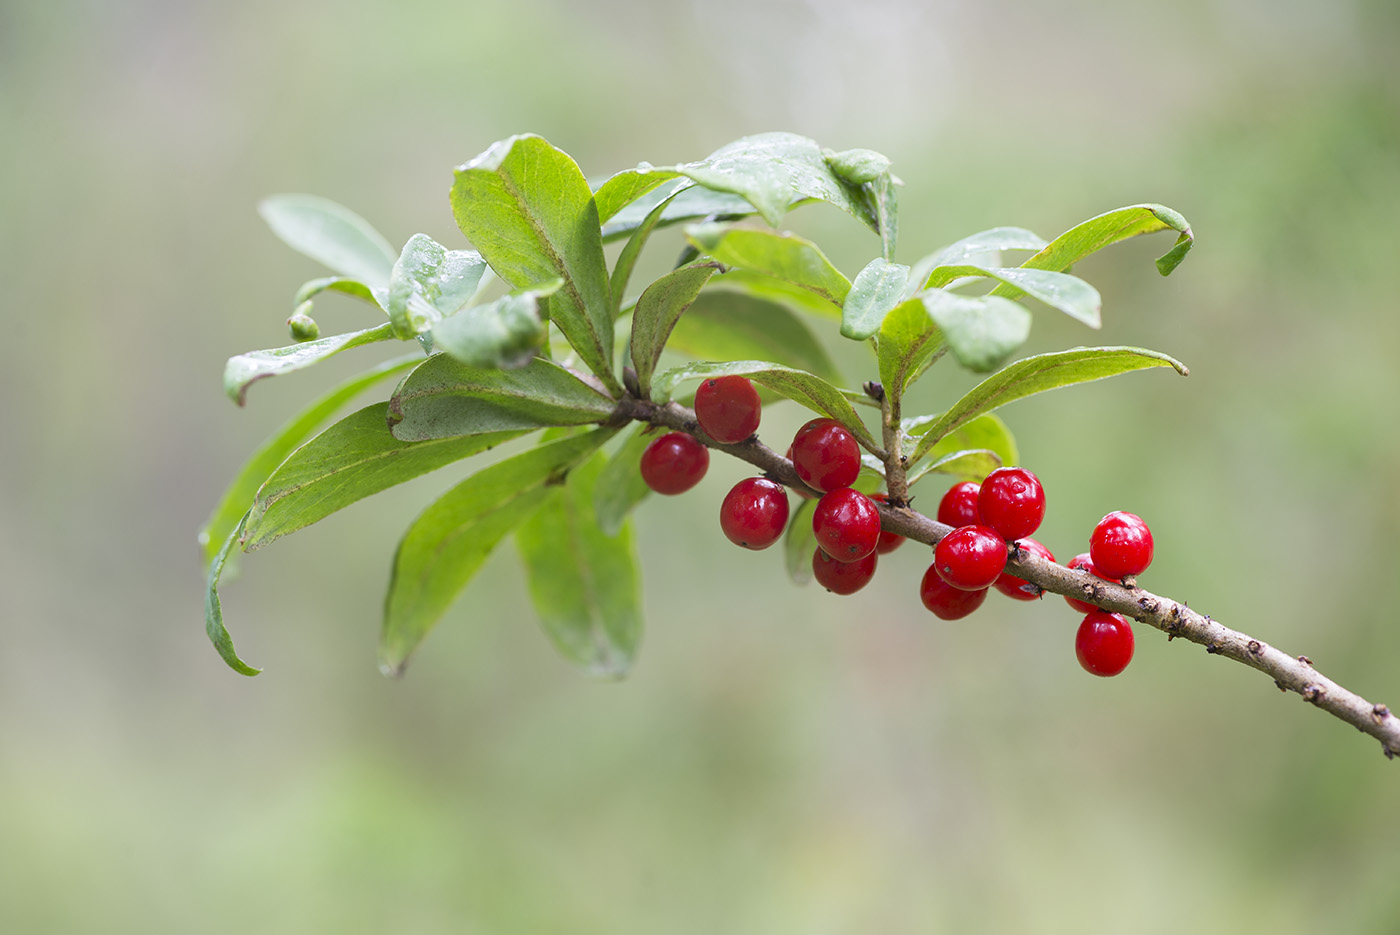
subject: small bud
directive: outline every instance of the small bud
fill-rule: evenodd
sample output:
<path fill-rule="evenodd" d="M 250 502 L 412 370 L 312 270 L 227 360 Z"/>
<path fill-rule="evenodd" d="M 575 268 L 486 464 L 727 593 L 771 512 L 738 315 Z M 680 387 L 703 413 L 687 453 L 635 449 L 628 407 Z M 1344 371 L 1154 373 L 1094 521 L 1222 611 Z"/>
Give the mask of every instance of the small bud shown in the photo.
<path fill-rule="evenodd" d="M 292 338 L 299 342 L 314 340 L 319 337 L 319 327 L 310 314 L 312 307 L 312 302 L 308 300 L 299 305 L 291 317 L 287 321 Z"/>

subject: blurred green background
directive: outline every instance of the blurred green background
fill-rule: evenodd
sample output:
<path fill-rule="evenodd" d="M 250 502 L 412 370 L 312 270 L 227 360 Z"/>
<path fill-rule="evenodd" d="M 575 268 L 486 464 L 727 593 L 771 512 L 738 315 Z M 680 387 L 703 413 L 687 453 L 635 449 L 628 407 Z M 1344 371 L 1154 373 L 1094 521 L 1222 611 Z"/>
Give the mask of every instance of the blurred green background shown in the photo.
<path fill-rule="evenodd" d="M 1241 667 L 1140 628 L 1137 659 L 1119 679 L 1088 678 L 1073 660 L 1074 617 L 1056 598 L 1031 606 L 997 600 L 955 625 L 932 619 L 915 595 L 928 554 L 908 546 L 886 559 L 876 585 L 848 599 L 788 584 L 777 552 L 742 553 L 718 533 L 715 506 L 743 467 L 718 461 L 697 491 L 640 510 L 648 633 L 635 675 L 620 684 L 593 682 L 564 665 L 535 626 L 511 549 L 496 555 L 398 682 L 373 666 L 379 608 L 397 533 L 462 467 L 396 488 L 250 557 L 224 592 L 226 619 L 258 679 L 231 674 L 205 641 L 195 531 L 241 459 L 299 403 L 375 358 L 378 348 L 254 388 L 242 412 L 221 395 L 220 370 L 231 353 L 283 344 L 294 288 L 320 270 L 273 239 L 253 210 L 267 193 L 305 190 L 347 203 L 399 244 L 419 230 L 459 247 L 446 198 L 452 167 L 513 132 L 536 131 L 575 156 L 589 175 L 698 158 L 740 135 L 778 128 L 887 153 L 903 178 L 900 258 L 907 262 L 971 231 L 1011 223 L 1050 237 L 1088 216 L 1140 200 L 1167 203 L 1192 220 L 1198 248 L 1169 280 L 1151 266 L 1171 238 L 1142 238 L 1079 265 L 1106 300 L 1101 334 L 1040 308 L 1027 354 L 1083 343 L 1148 345 L 1188 362 L 1190 379 L 1156 371 L 1044 396 L 1002 411 L 1051 498 L 1042 540 L 1064 559 L 1081 550 L 1098 515 L 1128 508 L 1152 522 L 1159 557 L 1143 583 L 1296 654 L 1373 700 L 1400 704 L 1394 532 L 1400 520 L 1400 323 L 1394 291 L 1400 182 L 1400 11 L 1393 0 L 1191 0 L 1173 5 L 938 0 L 597 2 L 0 1 L 0 240 L 5 337 L 0 347 L 0 932 L 771 933 L 1400 931 L 1397 771 L 1375 744 Z M 850 275 L 878 251 L 873 236 L 830 207 L 812 205 L 790 217 Z M 316 306 L 324 334 L 369 325 L 368 307 L 327 299 Z M 934 410 L 973 381 L 947 365 L 910 403 Z M 765 414 L 770 438 L 796 427 L 804 415 L 786 403 Z M 872 376 L 854 345 L 840 349 L 853 382 Z M 652 245 L 659 264 L 679 245 L 672 231 Z"/>

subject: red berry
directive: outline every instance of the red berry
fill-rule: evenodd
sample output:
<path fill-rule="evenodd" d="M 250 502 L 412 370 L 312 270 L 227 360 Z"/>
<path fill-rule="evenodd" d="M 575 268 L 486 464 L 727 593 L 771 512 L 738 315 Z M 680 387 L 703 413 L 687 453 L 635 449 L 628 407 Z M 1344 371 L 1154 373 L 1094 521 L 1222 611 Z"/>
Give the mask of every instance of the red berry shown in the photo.
<path fill-rule="evenodd" d="M 926 571 L 920 584 L 920 595 L 922 602 L 927 609 L 943 620 L 954 620 L 968 616 L 981 606 L 987 596 L 987 589 L 967 590 L 956 588 L 946 583 L 937 572 L 937 564 L 932 564 Z"/>
<path fill-rule="evenodd" d="M 1073 558 L 1066 567 L 1072 570 L 1082 569 L 1104 580 L 1113 580 L 1101 575 L 1093 563 L 1089 553 L 1081 553 Z M 1081 613 L 1090 613 L 1100 609 L 1095 605 L 1066 596 L 1065 600 L 1071 608 Z"/>
<path fill-rule="evenodd" d="M 652 441 L 644 451 L 640 460 L 640 472 L 644 481 L 651 490 L 664 495 L 676 495 L 691 489 L 705 476 L 709 462 L 709 453 L 706 447 L 692 436 L 682 432 L 671 432 Z"/>
<path fill-rule="evenodd" d="M 851 562 L 836 561 L 819 548 L 815 551 L 812 562 L 813 574 L 818 583 L 829 591 L 841 595 L 849 595 L 863 588 L 872 578 L 876 570 L 877 554 L 873 552 L 861 559 Z"/>
<path fill-rule="evenodd" d="M 794 469 L 803 482 L 822 492 L 828 492 L 849 486 L 856 480 L 860 469 L 860 454 L 858 445 L 850 431 L 834 419 L 821 418 L 808 421 L 796 432 L 791 449 Z"/>
<path fill-rule="evenodd" d="M 998 591 L 1016 600 L 1029 601 L 1038 599 L 1042 593 L 1040 588 L 1007 572 L 1003 572 L 998 578 L 994 585 Z M 1018 544 L 1023 549 L 1051 562 L 1055 560 L 1050 550 L 1033 538 L 1026 537 L 1021 539 Z"/>
<path fill-rule="evenodd" d="M 1076 655 L 1083 668 L 1092 674 L 1105 677 L 1117 675 L 1124 670 L 1131 660 L 1134 648 L 1134 636 L 1130 625 L 1125 617 L 1096 609 L 1085 616 L 1078 629 L 1075 640 Z"/>
<path fill-rule="evenodd" d="M 906 541 L 905 537 L 882 529 L 877 543 L 876 550 L 878 554 L 886 554 L 895 550 Z M 883 493 L 872 494 L 872 499 L 882 502 L 887 502 L 887 495 Z"/>
<path fill-rule="evenodd" d="M 990 527 L 974 525 L 959 527 L 939 541 L 934 550 L 934 564 L 943 580 L 954 587 L 969 590 L 985 589 L 992 585 L 1004 569 L 1007 557 L 1007 548 L 1003 539 Z"/>
<path fill-rule="evenodd" d="M 978 502 L 980 485 L 973 482 L 963 482 L 955 485 L 947 491 L 940 502 L 937 513 L 937 521 L 955 528 L 970 525 L 977 525 L 981 522 Z"/>
<path fill-rule="evenodd" d="M 742 376 L 732 375 L 704 380 L 697 389 L 694 400 L 694 409 L 699 426 L 716 441 L 727 444 L 739 443 L 751 437 L 759 426 L 761 413 L 760 398 L 751 381 Z"/>
<path fill-rule="evenodd" d="M 879 515 L 871 499 L 851 488 L 845 487 L 827 493 L 819 500 L 813 515 L 813 528 L 818 545 L 833 559 L 843 562 L 855 562 L 875 552 L 881 532 Z"/>
<path fill-rule="evenodd" d="M 782 534 L 789 515 L 789 506 L 785 490 L 781 485 L 762 477 L 751 477 L 740 481 L 728 492 L 721 505 L 720 520 L 723 532 L 733 543 L 749 549 L 760 550 L 771 546 Z"/>
<path fill-rule="evenodd" d="M 1031 535 L 1040 525 L 1045 513 L 1045 495 L 1041 484 L 1033 473 L 1018 467 L 1003 467 L 995 470 L 983 480 L 978 497 L 978 507 L 982 523 L 993 528 L 1007 541 L 1012 541 Z"/>
<path fill-rule="evenodd" d="M 1105 578 L 1120 579 L 1139 574 L 1149 566 L 1153 557 L 1153 537 L 1146 523 L 1134 514 L 1123 512 L 1108 513 L 1096 526 L 1090 538 L 1090 555 L 1099 574 Z"/>

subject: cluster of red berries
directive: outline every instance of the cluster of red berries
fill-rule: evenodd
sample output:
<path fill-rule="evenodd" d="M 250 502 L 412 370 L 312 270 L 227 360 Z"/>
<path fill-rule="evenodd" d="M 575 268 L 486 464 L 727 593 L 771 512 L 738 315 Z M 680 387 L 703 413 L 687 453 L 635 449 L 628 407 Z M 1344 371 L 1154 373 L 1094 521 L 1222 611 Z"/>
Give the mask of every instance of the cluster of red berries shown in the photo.
<path fill-rule="evenodd" d="M 1052 552 L 1030 536 L 1037 530 L 1045 514 L 1045 493 L 1036 475 L 1020 467 L 1003 467 L 990 473 L 981 485 L 967 481 L 953 486 L 940 501 L 937 520 L 955 528 L 934 547 L 934 560 L 923 577 L 919 591 L 924 606 L 943 620 L 967 617 L 982 605 L 990 587 L 1020 601 L 1040 598 L 1041 589 L 1005 571 L 1009 545 L 1054 562 Z M 811 563 L 815 579 L 830 591 L 845 595 L 859 591 L 873 578 L 878 555 L 895 550 L 905 539 L 883 530 L 873 499 L 851 487 L 860 472 L 860 451 L 853 434 L 836 420 L 820 417 L 801 426 L 787 453 L 800 480 L 823 494 L 813 514 L 813 530 L 818 546 Z M 737 482 L 720 505 L 720 525 L 725 535 L 737 545 L 759 551 L 780 539 L 790 514 L 785 487 L 762 476 Z M 1153 540 L 1147 525 L 1134 514 L 1117 512 L 1105 516 L 1093 530 L 1089 552 L 1075 557 L 1067 567 L 1080 568 L 1113 582 L 1139 574 L 1152 562 Z M 694 409 L 701 429 L 718 443 L 735 444 L 749 439 L 759 427 L 762 404 L 751 382 L 740 375 L 706 379 L 697 390 Z M 1067 596 L 1069 606 L 1086 614 L 1076 636 L 1076 653 L 1083 668 L 1096 675 L 1113 676 L 1125 669 L 1133 654 L 1133 632 L 1125 618 Z M 679 494 L 695 486 L 705 475 L 709 461 L 708 448 L 686 432 L 671 432 L 653 441 L 641 456 L 642 479 L 658 494 Z"/>

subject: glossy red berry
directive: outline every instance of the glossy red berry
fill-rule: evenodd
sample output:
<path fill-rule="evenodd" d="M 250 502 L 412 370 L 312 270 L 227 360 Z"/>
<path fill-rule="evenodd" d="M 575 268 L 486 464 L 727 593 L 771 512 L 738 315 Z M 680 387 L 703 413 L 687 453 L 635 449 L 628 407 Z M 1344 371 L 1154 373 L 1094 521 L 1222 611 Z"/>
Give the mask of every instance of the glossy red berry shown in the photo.
<path fill-rule="evenodd" d="M 802 481 L 823 493 L 850 486 L 856 479 L 860 469 L 860 453 L 858 445 L 850 431 L 834 419 L 822 418 L 809 421 L 800 428 L 794 438 L 791 449 L 791 458 L 796 472 Z"/>
<path fill-rule="evenodd" d="M 981 522 L 978 504 L 980 485 L 973 482 L 962 482 L 955 485 L 948 490 L 940 501 L 936 517 L 938 521 L 955 528 L 970 525 L 977 525 Z"/>
<path fill-rule="evenodd" d="M 1089 553 L 1081 553 L 1070 560 L 1066 567 L 1072 570 L 1082 569 L 1104 580 L 1111 580 L 1100 574 L 1094 565 Z M 1081 613 L 1088 613 L 1099 610 L 1097 606 L 1081 600 L 1065 596 L 1065 600 L 1071 608 Z"/>
<path fill-rule="evenodd" d="M 818 502 L 813 515 L 813 529 L 818 545 L 833 559 L 843 562 L 855 562 L 875 552 L 881 531 L 879 515 L 872 500 L 854 489 L 845 487 L 827 493 Z"/>
<path fill-rule="evenodd" d="M 1030 535 L 1038 529 L 1044 516 L 1046 503 L 1043 488 L 1036 476 L 1031 472 L 1019 467 L 1003 467 L 995 470 L 985 478 L 980 487 L 978 507 L 982 523 L 993 528 L 1007 541 L 1013 541 Z"/>
<path fill-rule="evenodd" d="M 1153 537 L 1146 523 L 1133 513 L 1113 512 L 1106 515 L 1096 526 L 1091 536 L 1089 553 L 1099 574 L 1105 578 L 1120 579 L 1139 574 L 1149 566 L 1153 557 Z"/>
<path fill-rule="evenodd" d="M 939 541 L 934 550 L 934 564 L 941 578 L 954 587 L 966 590 L 976 590 L 988 588 L 995 582 L 1004 569 L 1007 557 L 1007 545 L 997 532 L 989 527 L 972 525 L 959 527 Z"/>
<path fill-rule="evenodd" d="M 872 579 L 876 569 L 877 554 L 873 552 L 861 559 L 851 562 L 836 561 L 819 548 L 814 553 L 812 564 L 813 574 L 818 583 L 829 591 L 841 595 L 849 595 L 861 589 Z"/>
<path fill-rule="evenodd" d="M 1119 615 L 1096 609 L 1084 617 L 1076 633 L 1075 646 L 1077 658 L 1084 669 L 1094 675 L 1107 677 L 1116 675 L 1123 671 L 1132 659 L 1134 648 L 1134 636 L 1130 625 L 1126 619 Z"/>
<path fill-rule="evenodd" d="M 704 477 L 709 465 L 709 450 L 692 436 L 682 432 L 671 432 L 652 441 L 644 451 L 640 460 L 640 472 L 644 481 L 651 490 L 664 495 L 676 495 L 691 489 Z"/>
<path fill-rule="evenodd" d="M 954 620 L 968 616 L 980 607 L 985 600 L 988 589 L 966 590 L 956 588 L 946 583 L 937 572 L 937 565 L 929 565 L 922 579 L 920 587 L 920 598 L 925 607 L 942 620 Z"/>
<path fill-rule="evenodd" d="M 723 500 L 720 511 L 720 523 L 725 536 L 736 544 L 749 549 L 760 550 L 769 547 L 781 537 L 789 515 L 789 506 L 785 490 L 781 485 L 762 477 L 751 477 L 740 481 L 732 488 Z"/>
<path fill-rule="evenodd" d="M 1029 601 L 1038 599 L 1043 593 L 1039 587 L 1004 571 L 993 585 L 998 591 L 1016 600 Z M 1050 550 L 1033 538 L 1026 537 L 1019 540 L 1018 545 L 1024 550 L 1052 562 L 1056 560 Z"/>
<path fill-rule="evenodd" d="M 886 554 L 895 550 L 906 541 L 905 537 L 882 529 L 877 543 L 876 550 L 878 554 Z M 881 502 L 887 502 L 887 495 L 883 493 L 872 494 L 872 499 Z"/>
<path fill-rule="evenodd" d="M 730 375 L 703 380 L 694 397 L 694 410 L 700 426 L 710 437 L 721 443 L 732 444 L 744 441 L 753 435 L 759 426 L 761 414 L 761 400 L 751 381 L 742 376 Z"/>

